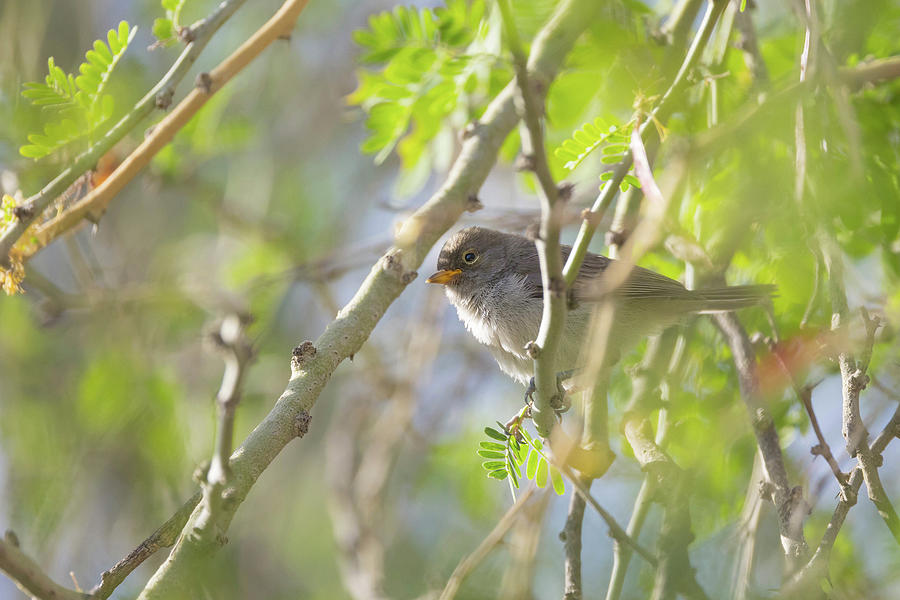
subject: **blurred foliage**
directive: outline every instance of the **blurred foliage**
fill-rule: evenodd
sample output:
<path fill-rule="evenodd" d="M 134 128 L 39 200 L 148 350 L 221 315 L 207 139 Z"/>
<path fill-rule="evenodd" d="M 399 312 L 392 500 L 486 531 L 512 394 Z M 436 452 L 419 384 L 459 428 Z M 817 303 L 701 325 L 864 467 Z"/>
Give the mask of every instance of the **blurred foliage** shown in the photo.
<path fill-rule="evenodd" d="M 477 0 L 413 7 L 347 1 L 310 4 L 290 44 L 278 44 L 216 95 L 113 203 L 94 234 L 87 229 L 49 248 L 27 265 L 24 296 L 0 300 L 0 517 L 61 583 L 74 570 L 83 586 L 123 556 L 194 492 L 191 471 L 211 453 L 220 361 L 200 348 L 203 326 L 229 310 L 251 311 L 257 360 L 250 371 L 236 426 L 238 440 L 265 416 L 287 380 L 289 351 L 301 339 L 315 339 L 362 280 L 380 248 L 389 245 L 393 199 L 420 204 L 434 191 L 460 148 L 460 135 L 514 76 L 493 1 Z M 877 337 L 870 370 L 892 391 L 900 379 L 900 82 L 872 84 L 846 97 L 824 77 L 802 94 L 781 102 L 777 93 L 796 82 L 804 30 L 784 5 L 763 1 L 749 7 L 771 83 L 755 81 L 732 31 L 720 64 L 702 64 L 665 127 L 669 133 L 655 160 L 658 180 L 677 179 L 666 232 L 696 245 L 707 256 L 690 266 L 662 242 L 641 263 L 671 277 L 701 282 L 722 272 L 729 283 L 777 283 L 773 327 L 763 309 L 740 312 L 764 364 L 774 350 L 791 344 L 804 354 L 794 375 L 801 384 L 821 382 L 813 397 L 819 420 L 843 469 L 853 466 L 841 440 L 836 365 L 822 348 L 832 316 L 818 235 L 834 236 L 846 260 L 854 343 L 861 343 L 858 306 L 883 313 L 887 323 Z M 0 4 L 0 184 L 10 199 L 33 193 L 59 172 L 74 151 L 159 80 L 180 51 L 179 28 L 214 9 L 214 1 L 149 0 L 133 3 L 36 0 Z M 374 530 L 386 547 L 385 587 L 392 597 L 411 598 L 443 585 L 461 556 L 472 550 L 510 504 L 505 485 L 485 477 L 474 448 L 509 471 L 507 448 L 480 445 L 482 427 L 521 409 L 521 390 L 499 377 L 493 364 L 449 312 L 435 369 L 417 387 L 414 413 L 402 434 Z M 416 282 L 393 306 L 368 343 L 385 358 L 382 369 L 366 369 L 359 359 L 339 368 L 318 402 L 308 437 L 288 448 L 259 481 L 228 532 L 231 542 L 217 559 L 213 597 L 346 598 L 340 578 L 346 563 L 327 516 L 342 491 L 324 486 L 325 430 L 356 416 L 354 402 L 336 403 L 360 387 L 389 416 L 399 399 L 367 385 L 382 378 L 397 384 L 424 377 L 396 341 L 419 331 L 410 318 L 433 291 Z M 685 52 L 658 34 L 670 1 L 652 5 L 631 0 L 606 2 L 570 54 L 546 96 L 546 148 L 555 178 L 576 181 L 575 209 L 589 202 L 624 148 L 636 110 L 646 110 L 665 91 Z M 733 558 L 733 536 L 747 493 L 756 445 L 730 353 L 708 318 L 686 324 L 682 368 L 667 381 L 668 451 L 690 478 L 695 557 Z M 862 493 L 836 544 L 830 574 L 836 598 L 891 597 L 899 583 L 900 554 Z M 838 68 L 900 53 L 900 5 L 891 0 L 819 2 L 824 39 Z M 816 544 L 835 505 L 836 484 L 825 463 L 808 454 L 815 439 L 792 389 L 781 380 L 766 397 L 788 459 L 790 475 L 814 506 L 804 532 Z M 642 476 L 617 429 L 644 346 L 625 356 L 610 386 L 612 444 L 619 457 L 593 493 L 625 523 Z M 512 173 L 520 137 L 515 130 L 503 144 L 502 162 L 480 196 L 488 209 L 468 219 L 501 227 L 537 215 L 530 177 Z M 552 500 L 534 569 L 535 597 L 558 597 L 562 556 L 556 537 L 568 502 Z M 605 587 L 611 548 L 604 526 L 589 513 L 585 522 L 586 590 Z M 244 41 L 263 19 L 249 10 L 235 14 L 198 61 L 199 72 Z M 780 543 L 760 533 L 756 592 L 769 597 L 781 574 Z M 500 549 L 464 584 L 459 597 L 481 598 L 498 587 L 509 556 Z M 523 40 L 531 40 L 557 6 L 552 0 L 516 3 L 516 23 Z M 807 158 L 803 203 L 795 202 L 795 98 L 803 101 Z M 863 415 L 875 435 L 897 401 L 871 387 L 863 394 Z M 635 561 L 626 597 L 649 597 L 654 574 Z M 896 448 L 890 448 L 881 472 L 890 497 L 900 499 Z M 702 585 L 719 581 L 722 565 L 706 558 L 694 561 Z M 344 441 L 360 452 L 376 445 L 382 432 L 374 422 L 361 438 Z M 118 597 L 135 596 L 156 562 L 129 578 Z M 148 120 L 113 151 L 122 158 L 141 141 Z M 672 147 L 690 146 L 687 168 L 673 174 Z M 541 461 L 519 457 L 514 467 L 537 478 Z M 642 539 L 651 548 L 660 517 L 653 509 Z M 691 146 L 720 125 L 726 138 Z M 4 197 L 2 224 L 12 220 L 12 201 Z M 105 42 L 93 39 L 121 19 Z M 72 66 L 89 45 L 86 67 Z M 728 590 L 709 588 L 710 597 L 724 597 Z M 777 518 L 767 505 L 762 522 Z"/>

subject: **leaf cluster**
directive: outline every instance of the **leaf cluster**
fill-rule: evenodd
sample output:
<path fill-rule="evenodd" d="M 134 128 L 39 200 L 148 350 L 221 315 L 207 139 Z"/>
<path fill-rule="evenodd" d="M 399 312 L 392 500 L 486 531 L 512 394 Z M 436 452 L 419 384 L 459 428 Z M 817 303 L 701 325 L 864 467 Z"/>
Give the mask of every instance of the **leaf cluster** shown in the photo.
<path fill-rule="evenodd" d="M 498 422 L 500 430 L 490 427 L 484 429 L 485 433 L 491 440 L 480 442 L 477 454 L 487 460 L 481 464 L 489 477 L 499 480 L 508 479 L 513 497 L 517 488 L 518 490 L 522 467 L 525 466 L 525 477 L 534 481 L 539 488 L 544 488 L 550 480 L 554 490 L 559 496 L 565 493 L 565 486 L 562 476 L 558 469 L 549 462 L 543 451 L 543 442 L 538 438 L 533 438 L 524 427 L 520 426 L 508 429 Z"/>
<path fill-rule="evenodd" d="M 38 159 L 58 151 L 76 141 L 86 137 L 90 140 L 114 112 L 114 97 L 105 92 L 110 76 L 136 33 L 138 27 L 130 27 L 126 21 L 121 21 L 117 29 L 108 30 L 106 43 L 101 38 L 95 41 L 92 48 L 85 53 L 85 61 L 78 68 L 79 75 L 68 74 L 60 67 L 55 64 L 53 57 L 48 58 L 48 74 L 43 82 L 29 82 L 24 84 L 23 96 L 48 114 L 42 133 L 31 133 L 26 137 L 30 143 L 21 147 L 20 152 L 23 156 Z"/>
<path fill-rule="evenodd" d="M 430 169 L 430 159 L 438 150 L 430 152 L 428 147 L 441 132 L 444 121 L 459 114 L 457 122 L 461 127 L 480 111 L 492 94 L 509 80 L 510 72 L 505 64 L 498 64 L 499 39 L 488 25 L 485 0 L 450 0 L 444 7 L 420 9 L 402 6 L 370 17 L 367 28 L 355 32 L 354 39 L 364 50 L 359 62 L 368 67 L 358 70 L 359 86 L 348 98 L 349 104 L 360 106 L 367 114 L 366 126 L 370 134 L 361 147 L 364 152 L 375 154 L 379 164 L 396 148 L 407 170 L 422 165 Z M 444 154 L 450 156 L 449 148 L 444 148 Z"/>

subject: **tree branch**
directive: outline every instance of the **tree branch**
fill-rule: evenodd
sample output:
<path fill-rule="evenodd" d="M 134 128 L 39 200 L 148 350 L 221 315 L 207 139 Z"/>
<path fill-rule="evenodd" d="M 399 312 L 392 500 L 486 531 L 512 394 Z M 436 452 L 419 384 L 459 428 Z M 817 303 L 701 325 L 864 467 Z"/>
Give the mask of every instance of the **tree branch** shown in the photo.
<path fill-rule="evenodd" d="M 90 597 L 102 600 L 108 598 L 117 587 L 126 579 L 129 574 L 162 547 L 171 547 L 176 541 L 189 517 L 202 498 L 202 492 L 198 491 L 180 507 L 176 513 L 130 553 L 108 570 L 102 573 L 100 583 L 91 590 Z"/>
<path fill-rule="evenodd" d="M 528 165 L 538 178 L 541 204 L 541 216 L 539 234 L 535 240 L 539 259 L 543 285 L 543 313 L 539 333 L 528 350 L 534 359 L 535 396 L 531 412 L 537 432 L 547 439 L 556 422 L 553 406 L 563 399 L 557 399 L 556 356 L 566 315 L 566 288 L 562 276 L 562 257 L 560 247 L 560 222 L 557 205 L 558 191 L 549 169 L 543 137 L 542 109 L 538 105 L 533 92 L 534 87 L 544 84 L 529 75 L 526 58 L 522 49 L 508 0 L 498 0 L 504 27 L 513 57 L 517 85 L 524 107 L 523 120 L 528 134 L 526 142 Z M 559 326 L 551 327 L 554 322 Z"/>
<path fill-rule="evenodd" d="M 216 396 L 216 402 L 218 422 L 214 451 L 206 481 L 212 486 L 224 486 L 227 482 L 229 469 L 228 464 L 232 451 L 234 420 L 236 409 L 239 402 L 243 380 L 248 365 L 252 358 L 252 348 L 244 333 L 244 328 L 250 319 L 243 315 L 231 314 L 224 319 L 218 331 L 212 335 L 214 345 L 222 352 L 225 363 L 225 368 L 220 388 Z"/>
<path fill-rule="evenodd" d="M 736 315 L 730 312 L 715 315 L 715 322 L 729 345 L 738 374 L 740 392 L 752 424 L 767 475 L 774 488 L 773 500 L 779 517 L 779 528 L 783 549 L 789 561 L 794 562 L 805 559 L 808 549 L 803 533 L 803 522 L 806 512 L 806 505 L 802 498 L 801 487 L 790 488 L 779 439 L 771 414 L 759 397 L 756 359 L 750 340 Z"/>
<path fill-rule="evenodd" d="M 564 600 L 582 600 L 582 527 L 586 501 L 580 493 L 572 493 L 567 517 L 564 528 L 560 533 L 560 537 L 564 544 L 565 564 Z"/>
<path fill-rule="evenodd" d="M 651 552 L 644 548 L 620 526 L 612 515 L 603 508 L 591 494 L 586 484 L 564 463 L 556 463 L 557 468 L 568 478 L 575 488 L 576 492 L 595 510 L 606 523 L 609 529 L 609 535 L 619 544 L 627 545 L 630 549 L 638 554 L 648 562 L 651 566 L 656 567 L 658 563 L 657 559 Z"/>
<path fill-rule="evenodd" d="M 188 72 L 213 35 L 246 0 L 223 0 L 209 16 L 192 25 L 185 34 L 190 41 L 165 75 L 148 93 L 101 138 L 90 148 L 74 159 L 73 163 L 38 192 L 27 199 L 21 206 L 25 210 L 20 212 L 21 216 L 12 222 L 0 236 L 0 268 L 9 267 L 9 253 L 28 227 L 38 219 L 47 207 L 83 174 L 94 167 L 100 158 L 156 108 L 168 108 L 178 84 Z"/>

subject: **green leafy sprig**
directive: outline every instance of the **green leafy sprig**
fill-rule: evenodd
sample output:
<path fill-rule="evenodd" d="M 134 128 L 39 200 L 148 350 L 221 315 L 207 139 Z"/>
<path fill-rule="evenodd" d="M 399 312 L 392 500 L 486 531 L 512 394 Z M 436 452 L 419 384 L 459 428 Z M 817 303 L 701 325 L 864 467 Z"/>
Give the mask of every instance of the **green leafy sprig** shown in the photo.
<path fill-rule="evenodd" d="M 105 92 L 110 76 L 136 33 L 138 27 L 130 27 L 126 21 L 121 21 L 117 29 L 108 30 L 106 43 L 101 39 L 94 42 L 92 49 L 85 53 L 86 60 L 78 67 L 79 75 L 68 74 L 54 62 L 52 56 L 48 60 L 48 74 L 43 82 L 29 82 L 24 84 L 23 97 L 50 114 L 41 133 L 30 133 L 27 138 L 30 143 L 21 147 L 19 152 L 24 156 L 37 159 L 48 155 L 84 137 L 92 137 L 102 124 L 110 118 L 114 109 L 114 98 Z"/>
<path fill-rule="evenodd" d="M 572 136 L 564 141 L 554 151 L 555 156 L 566 161 L 564 167 L 571 171 L 578 167 L 586 158 L 598 149 L 602 152 L 601 163 L 611 165 L 620 162 L 628 151 L 634 120 L 622 126 L 610 123 L 601 117 L 597 117 L 594 121 L 585 123 L 582 127 L 573 132 Z M 632 173 L 627 173 L 619 188 L 624 192 L 631 186 L 640 187 L 639 179 Z M 613 175 L 612 171 L 605 171 L 600 176 L 601 181 L 608 181 Z"/>
<path fill-rule="evenodd" d="M 486 459 L 481 465 L 487 472 L 487 476 L 499 480 L 508 480 L 513 498 L 515 498 L 515 490 L 519 488 L 519 480 L 521 476 L 521 468 L 525 465 L 525 477 L 534 481 L 539 488 L 545 488 L 549 479 L 555 492 L 559 495 L 565 494 L 565 487 L 562 475 L 557 468 L 550 463 L 543 451 L 543 442 L 538 438 L 533 438 L 521 424 L 525 409 L 509 428 L 498 422 L 500 429 L 485 427 L 484 432 L 490 439 L 479 443 L 478 455 Z"/>

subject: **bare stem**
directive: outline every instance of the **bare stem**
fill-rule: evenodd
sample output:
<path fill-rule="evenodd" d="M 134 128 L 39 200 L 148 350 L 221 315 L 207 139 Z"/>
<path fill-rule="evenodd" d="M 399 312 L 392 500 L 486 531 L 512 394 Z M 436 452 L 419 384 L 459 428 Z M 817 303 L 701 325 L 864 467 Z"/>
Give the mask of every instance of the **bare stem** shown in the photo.
<path fill-rule="evenodd" d="M 535 487 L 529 487 L 518 499 L 501 518 L 492 530 L 476 548 L 473 552 L 461 560 L 451 575 L 438 600 L 452 600 L 456 595 L 465 579 L 503 539 L 507 533 L 515 523 L 521 511 L 535 491 Z"/>

